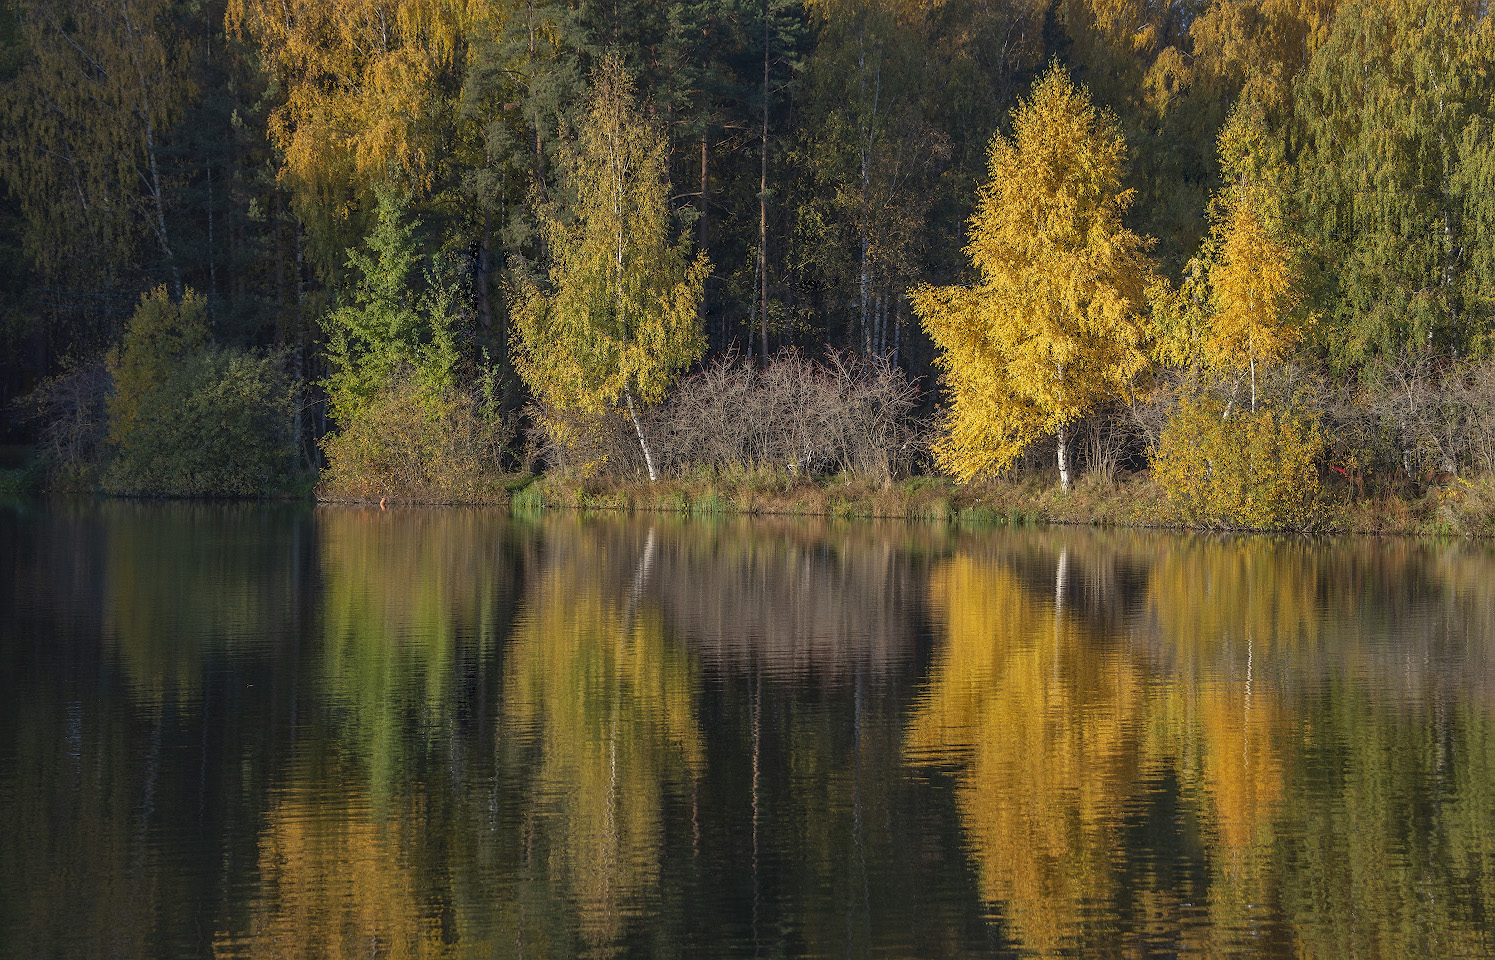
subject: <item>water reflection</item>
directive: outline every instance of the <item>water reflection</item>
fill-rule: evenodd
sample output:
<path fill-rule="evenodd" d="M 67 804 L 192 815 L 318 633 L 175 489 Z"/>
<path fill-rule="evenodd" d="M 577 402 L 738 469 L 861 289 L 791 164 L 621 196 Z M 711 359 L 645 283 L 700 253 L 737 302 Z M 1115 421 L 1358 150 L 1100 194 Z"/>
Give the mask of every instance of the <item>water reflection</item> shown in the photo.
<path fill-rule="evenodd" d="M 375 798 L 385 798 L 399 781 L 408 778 L 418 758 L 455 746 L 449 739 L 468 692 L 485 687 L 496 647 L 510 629 L 521 587 L 521 567 L 508 521 L 490 511 L 457 509 L 384 511 L 333 507 L 318 512 L 321 642 L 317 646 L 317 701 L 331 716 L 340 737 L 361 761 Z"/>
<path fill-rule="evenodd" d="M 1489 551 L 1396 543 L 1236 540 L 1077 530 L 960 532 L 921 526 L 552 518 L 524 524 L 487 512 L 110 504 L 0 514 L 0 824 L 0 957 L 424 957 L 1008 955 L 1494 956 L 1495 865 L 1495 561 Z"/>
<path fill-rule="evenodd" d="M 985 538 L 960 547 L 931 574 L 930 596 L 947 639 L 907 732 L 909 759 L 928 768 L 952 770 L 968 845 L 981 873 L 983 897 L 1028 951 L 1041 956 L 1118 954 L 1162 950 L 1196 955 L 1485 956 L 1492 948 L 1486 919 L 1495 895 L 1487 869 L 1495 839 L 1488 689 L 1490 579 L 1447 576 L 1451 568 L 1489 569 L 1489 555 L 1470 550 L 1455 564 L 1447 552 L 1251 540 L 1183 539 L 1060 531 L 1046 535 Z"/>
<path fill-rule="evenodd" d="M 683 804 L 694 796 L 704 764 L 703 736 L 696 711 L 700 683 L 693 656 L 667 630 L 658 606 L 646 599 L 658 552 L 657 535 L 651 529 L 636 552 L 613 540 L 580 536 L 551 536 L 507 653 L 506 724 L 521 751 L 534 757 L 528 778 L 527 842 L 549 852 L 555 895 L 575 903 L 580 938 L 593 947 L 619 942 L 628 919 L 659 914 L 663 896 L 660 881 L 666 794 Z M 623 590 L 618 565 L 633 569 Z"/>

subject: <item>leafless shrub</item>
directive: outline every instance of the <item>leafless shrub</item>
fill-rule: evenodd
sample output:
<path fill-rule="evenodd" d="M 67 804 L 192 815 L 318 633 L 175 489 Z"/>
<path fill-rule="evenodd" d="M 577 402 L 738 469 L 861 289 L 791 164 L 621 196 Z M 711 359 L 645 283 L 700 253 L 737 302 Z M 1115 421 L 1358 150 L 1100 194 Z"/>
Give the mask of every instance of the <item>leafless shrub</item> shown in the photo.
<path fill-rule="evenodd" d="M 821 364 L 792 351 L 785 351 L 760 370 L 747 360 L 730 354 L 684 379 L 666 402 L 640 417 L 660 470 L 681 475 L 696 472 L 786 471 L 794 476 L 813 476 L 839 472 L 887 481 L 907 472 L 926 446 L 926 426 L 915 416 L 919 391 L 900 369 L 881 359 L 869 361 L 834 352 Z M 574 475 L 645 476 L 644 466 L 632 425 L 623 417 L 578 415 L 532 407 L 530 419 L 538 426 L 532 444 L 548 467 Z"/>
<path fill-rule="evenodd" d="M 793 351 L 785 351 L 760 370 L 742 358 L 729 355 L 682 382 L 671 399 L 651 417 L 662 465 L 677 472 L 771 469 L 802 477 L 837 472 L 888 480 L 906 471 L 921 448 L 922 432 L 914 412 L 918 402 L 917 390 L 900 369 L 880 359 L 868 361 L 833 352 L 823 364 L 814 362 Z"/>
<path fill-rule="evenodd" d="M 1468 412 L 1468 435 L 1471 463 L 1475 470 L 1487 476 L 1495 476 L 1495 363 L 1488 361 L 1470 367 L 1460 383 L 1461 401 Z"/>
<path fill-rule="evenodd" d="M 1182 374 L 1166 372 L 1157 377 L 1148 389 L 1137 392 L 1128 401 L 1126 411 L 1135 434 L 1141 438 L 1149 455 L 1156 449 L 1165 428 L 1178 404 L 1182 391 Z"/>
<path fill-rule="evenodd" d="M 41 383 L 34 392 L 16 401 L 24 418 L 39 425 L 39 450 L 55 479 L 69 476 L 79 477 L 100 466 L 105 456 L 108 425 L 107 404 L 113 380 L 102 358 L 91 362 L 83 363 Z"/>
<path fill-rule="evenodd" d="M 1096 411 L 1084 420 L 1078 433 L 1080 458 L 1086 472 L 1106 482 L 1114 481 L 1121 463 L 1137 442 L 1137 432 L 1127 411 L 1117 406 L 1106 406 Z"/>
<path fill-rule="evenodd" d="M 1463 383 L 1468 373 L 1467 367 L 1427 355 L 1407 355 L 1379 362 L 1367 371 L 1361 402 L 1392 445 L 1408 479 L 1422 480 L 1439 473 L 1456 475 L 1461 461 L 1466 461 L 1470 443 L 1471 412 Z"/>

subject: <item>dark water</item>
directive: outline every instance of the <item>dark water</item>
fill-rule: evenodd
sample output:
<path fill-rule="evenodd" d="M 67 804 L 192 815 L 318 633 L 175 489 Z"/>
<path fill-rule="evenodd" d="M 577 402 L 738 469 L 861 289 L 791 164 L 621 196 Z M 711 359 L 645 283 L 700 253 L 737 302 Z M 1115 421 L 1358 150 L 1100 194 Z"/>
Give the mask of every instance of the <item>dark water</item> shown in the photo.
<path fill-rule="evenodd" d="M 1495 555 L 1487 548 L 1365 541 L 1316 543 L 1065 530 L 960 532 L 933 527 L 554 518 L 525 523 L 479 512 L 111 504 L 0 509 L 0 956 L 9 957 L 1134 956 L 1495 957 Z"/>

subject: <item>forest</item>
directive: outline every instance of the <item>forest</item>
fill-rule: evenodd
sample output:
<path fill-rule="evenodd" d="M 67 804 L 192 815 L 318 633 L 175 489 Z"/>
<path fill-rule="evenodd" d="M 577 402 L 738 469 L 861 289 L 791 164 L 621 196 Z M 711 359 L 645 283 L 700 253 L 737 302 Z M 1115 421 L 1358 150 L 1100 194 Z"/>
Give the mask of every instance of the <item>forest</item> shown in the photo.
<path fill-rule="evenodd" d="M 249 0 L 11 0 L 0 9 L 0 305 L 6 441 L 36 451 L 28 474 L 44 487 L 140 494 L 260 496 L 301 492 L 342 499 L 480 500 L 506 496 L 515 476 L 544 472 L 588 485 L 738 476 L 784 485 L 846 477 L 884 486 L 945 474 L 953 490 L 1027 476 L 1059 489 L 1145 481 L 1176 518 L 1216 527 L 1305 527 L 1325 502 L 1457 498 L 1495 506 L 1495 30 L 1484 4 L 1449 0 Z"/>

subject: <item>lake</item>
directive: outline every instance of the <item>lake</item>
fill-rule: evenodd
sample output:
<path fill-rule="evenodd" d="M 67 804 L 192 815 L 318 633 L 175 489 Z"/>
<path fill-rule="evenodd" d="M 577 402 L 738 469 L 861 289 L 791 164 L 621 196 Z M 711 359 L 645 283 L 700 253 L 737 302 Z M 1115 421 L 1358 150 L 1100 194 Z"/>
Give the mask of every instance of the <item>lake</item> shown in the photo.
<path fill-rule="evenodd" d="M 524 521 L 482 510 L 64 502 L 0 510 L 0 958 L 1151 956 L 1495 957 L 1495 553 L 1487 546 L 1398 541 L 1237 538 L 1067 528 L 969 529 L 932 525 L 554 515 Z"/>

